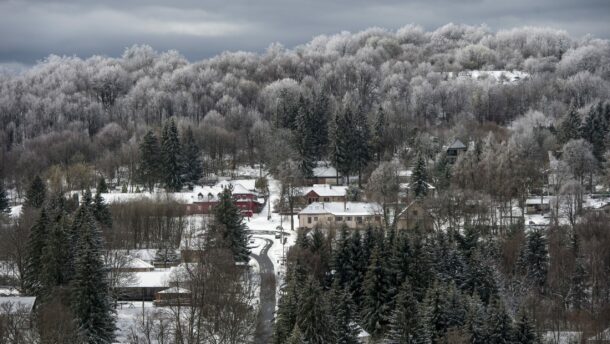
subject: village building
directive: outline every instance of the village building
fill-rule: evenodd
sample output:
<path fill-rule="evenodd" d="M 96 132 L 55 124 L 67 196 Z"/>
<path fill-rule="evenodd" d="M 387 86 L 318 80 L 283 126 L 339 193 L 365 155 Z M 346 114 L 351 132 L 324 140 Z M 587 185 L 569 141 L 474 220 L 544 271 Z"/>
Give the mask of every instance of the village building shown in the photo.
<path fill-rule="evenodd" d="M 551 197 L 546 196 L 544 197 L 535 197 L 527 199 L 525 203 L 525 210 L 526 214 L 541 214 L 550 211 L 551 207 Z"/>
<path fill-rule="evenodd" d="M 298 213 L 299 228 L 330 227 L 339 227 L 345 224 L 348 228 L 355 229 L 364 228 L 369 225 L 374 226 L 380 226 L 382 222 L 383 209 L 378 203 L 355 202 L 316 202 L 310 204 Z"/>
<path fill-rule="evenodd" d="M 224 188 L 228 187 L 232 188 L 232 194 L 235 204 L 241 211 L 243 216 L 250 217 L 257 213 L 259 213 L 264 205 L 264 199 L 260 198 L 257 192 L 248 189 L 239 183 L 232 183 L 229 181 L 225 182 L 221 182 L 212 187 L 195 188 L 191 197 L 190 203 L 187 202 L 186 209 L 189 214 L 210 214 L 219 201 L 219 195 L 223 192 Z"/>
<path fill-rule="evenodd" d="M 447 147 L 446 152 L 446 153 L 449 163 L 453 164 L 461 154 L 467 151 L 467 146 L 462 142 L 458 139 L 456 139 Z"/>
<path fill-rule="evenodd" d="M 412 230 L 419 229 L 428 231 L 433 230 L 433 219 L 429 211 L 424 207 L 423 203 L 419 200 L 415 200 L 405 207 L 398 215 L 396 219 L 396 228 L 400 230 Z"/>
<path fill-rule="evenodd" d="M 326 184 L 315 184 L 312 186 L 303 188 L 302 192 L 303 196 L 303 204 L 310 204 L 316 202 L 345 202 L 346 200 L 347 186 L 342 186 Z"/>
<path fill-rule="evenodd" d="M 167 306 L 186 305 L 190 304 L 191 296 L 191 291 L 187 289 L 178 287 L 173 287 L 166 289 L 162 290 L 157 293 L 153 302 L 153 306 Z"/>
<path fill-rule="evenodd" d="M 0 296 L 0 325 L 3 321 L 3 319 L 11 318 L 20 327 L 19 330 L 28 330 L 33 327 L 34 313 L 34 309 L 36 305 L 37 298 L 33 296 Z"/>
<path fill-rule="evenodd" d="M 153 271 L 155 267 L 151 264 L 139 258 L 129 255 L 125 256 L 125 262 L 119 266 L 113 267 L 113 270 L 117 272 L 144 272 Z"/>

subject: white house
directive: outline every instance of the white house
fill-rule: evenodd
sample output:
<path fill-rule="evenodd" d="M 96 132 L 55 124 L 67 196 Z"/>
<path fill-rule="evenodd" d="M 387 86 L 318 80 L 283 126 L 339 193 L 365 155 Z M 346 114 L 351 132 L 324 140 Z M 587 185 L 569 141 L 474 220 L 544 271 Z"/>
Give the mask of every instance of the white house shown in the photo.
<path fill-rule="evenodd" d="M 317 226 L 327 227 L 334 226 L 338 227 L 344 224 L 353 229 L 362 228 L 368 225 L 378 226 L 382 224 L 382 219 L 383 209 L 378 203 L 356 202 L 315 202 L 310 204 L 298 214 L 300 228 L 313 228 Z"/>

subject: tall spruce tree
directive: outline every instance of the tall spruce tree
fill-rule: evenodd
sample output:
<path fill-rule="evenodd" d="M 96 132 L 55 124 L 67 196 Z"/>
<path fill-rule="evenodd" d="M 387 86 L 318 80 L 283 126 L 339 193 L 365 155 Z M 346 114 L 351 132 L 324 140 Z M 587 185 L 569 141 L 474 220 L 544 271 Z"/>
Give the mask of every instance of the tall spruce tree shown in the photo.
<path fill-rule="evenodd" d="M 42 266 L 40 281 L 45 294 L 52 292 L 54 287 L 68 284 L 68 263 L 70 247 L 70 242 L 67 230 L 68 224 L 67 214 L 63 213 L 50 227 L 50 231 L 47 236 L 47 240 L 41 256 Z"/>
<path fill-rule="evenodd" d="M 355 344 L 359 343 L 358 338 L 358 330 L 357 325 L 358 319 L 356 307 L 348 290 L 342 288 L 337 279 L 333 283 L 329 298 L 331 303 L 331 312 L 333 320 L 332 325 L 334 332 L 334 343 L 341 344 Z"/>
<path fill-rule="evenodd" d="M 570 287 L 568 297 L 569 302 L 572 308 L 576 310 L 580 310 L 586 307 L 588 303 L 588 294 L 589 284 L 588 275 L 584 259 L 581 257 L 576 257 L 575 262 L 574 269 L 570 277 Z"/>
<path fill-rule="evenodd" d="M 583 138 L 591 143 L 593 153 L 597 160 L 598 161 L 604 161 L 604 154 L 606 150 L 605 139 L 609 130 L 609 124 L 604 114 L 604 110 L 601 101 L 596 105 L 591 107 L 588 113 L 584 123 L 581 128 Z"/>
<path fill-rule="evenodd" d="M 301 331 L 307 344 L 316 344 L 335 343 L 328 303 L 317 281 L 313 276 L 309 276 L 301 291 L 298 307 L 297 324 Z"/>
<path fill-rule="evenodd" d="M 314 115 L 310 105 L 302 95 L 299 100 L 299 107 L 296 122 L 295 140 L 296 142 L 296 150 L 299 156 L 298 163 L 299 170 L 304 177 L 309 177 L 313 175 L 313 169 L 315 166 L 316 144 L 316 136 L 319 134 L 316 132 Z"/>
<path fill-rule="evenodd" d="M 9 214 L 11 210 L 8 197 L 7 192 L 2 181 L 0 181 L 0 214 L 2 213 Z"/>
<path fill-rule="evenodd" d="M 413 293 L 410 283 L 406 279 L 401 286 L 396 301 L 395 306 L 390 319 L 389 332 L 388 336 L 392 343 L 401 344 L 410 344 L 414 343 L 415 333 L 418 329 L 418 318 L 419 304 Z"/>
<path fill-rule="evenodd" d="M 380 247 L 376 247 L 373 251 L 367 271 L 362 286 L 363 292 L 362 296 L 361 317 L 364 329 L 370 333 L 373 338 L 380 338 L 385 332 L 389 323 L 389 316 L 391 311 L 388 307 L 388 301 L 387 288 L 388 290 L 386 271 L 383 265 L 384 261 L 382 256 Z"/>
<path fill-rule="evenodd" d="M 29 207 L 36 208 L 41 208 L 45 202 L 47 190 L 46 191 L 46 186 L 41 177 L 37 175 L 33 180 L 28 189 L 25 196 L 25 200 L 24 205 Z"/>
<path fill-rule="evenodd" d="M 140 153 L 140 160 L 138 172 L 139 180 L 148 187 L 149 191 L 153 192 L 155 184 L 159 181 L 161 168 L 160 153 L 160 148 L 158 140 L 152 130 L 149 130 L 145 135 L 139 147 Z"/>
<path fill-rule="evenodd" d="M 103 226 L 106 228 L 112 228 L 112 218 L 109 207 L 105 202 L 104 198 L 102 197 L 100 192 L 98 191 L 95 196 L 92 206 L 93 206 L 93 211 L 95 219 Z"/>
<path fill-rule="evenodd" d="M 314 138 L 313 153 L 315 160 L 321 160 L 325 157 L 329 140 L 329 117 L 330 105 L 327 91 L 324 90 L 319 92 L 316 96 L 313 108 L 313 123 L 312 127 L 315 133 Z"/>
<path fill-rule="evenodd" d="M 184 154 L 183 155 L 183 171 L 182 173 L 184 182 L 191 187 L 198 184 L 203 175 L 203 164 L 201 158 L 201 151 L 195 140 L 192 128 L 189 126 L 184 134 L 183 139 Z"/>
<path fill-rule="evenodd" d="M 373 147 L 375 151 L 376 159 L 379 164 L 384 154 L 386 149 L 387 136 L 387 126 L 386 122 L 385 113 L 382 107 L 380 106 L 377 112 L 377 116 L 374 127 L 373 140 Z"/>
<path fill-rule="evenodd" d="M 512 320 L 508 314 L 501 300 L 496 298 L 492 303 L 488 312 L 488 317 L 486 325 L 486 331 L 489 335 L 488 342 L 490 344 L 509 344 L 513 343 L 514 328 L 513 327 Z"/>
<path fill-rule="evenodd" d="M 172 117 L 165 124 L 162 131 L 161 148 L 161 162 L 162 180 L 167 190 L 174 191 L 181 191 L 183 184 L 182 173 L 183 169 L 182 164 L 182 152 L 177 127 Z"/>
<path fill-rule="evenodd" d="M 48 235 L 51 222 L 46 209 L 43 208 L 38 219 L 32 228 L 31 228 L 26 248 L 27 249 L 26 256 L 24 274 L 24 282 L 25 292 L 34 295 L 40 296 L 42 292 L 42 281 L 43 263 L 42 256 L 48 240 Z"/>
<path fill-rule="evenodd" d="M 216 247 L 220 246 L 230 249 L 236 262 L 248 262 L 250 252 L 247 245 L 248 239 L 240 209 L 236 206 L 232 196 L 232 192 L 231 188 L 225 188 L 219 197 L 218 203 L 213 209 L 214 218 L 209 237 L 213 241 L 208 244 Z"/>
<path fill-rule="evenodd" d="M 411 187 L 416 198 L 426 197 L 429 188 L 428 185 L 428 178 L 425 163 L 423 156 L 419 154 L 414 170 L 413 170 Z"/>
<path fill-rule="evenodd" d="M 466 318 L 463 329 L 468 335 L 470 340 L 469 343 L 476 344 L 486 344 L 489 340 L 486 326 L 487 316 L 486 310 L 481 301 L 475 294 L 473 297 L 468 297 Z"/>
<path fill-rule="evenodd" d="M 108 193 L 108 187 L 104 177 L 101 177 L 98 182 L 96 189 L 96 193 Z"/>
<path fill-rule="evenodd" d="M 115 321 L 110 300 L 106 269 L 101 258 L 102 238 L 89 204 L 82 204 L 82 218 L 78 227 L 79 236 L 75 252 L 74 275 L 71 285 L 72 295 L 71 305 L 79 330 L 88 343 L 101 344 L 111 343 L 114 337 Z"/>
<path fill-rule="evenodd" d="M 352 150 L 351 149 L 352 160 L 358 173 L 358 186 L 362 187 L 361 179 L 362 177 L 362 172 L 371 160 L 371 148 L 370 144 L 371 136 L 367 117 L 363 110 L 359 110 L 356 115 L 354 121 L 354 130 L 351 134 Z"/>
<path fill-rule="evenodd" d="M 537 344 L 541 342 L 538 337 L 534 327 L 526 312 L 522 312 L 519 316 L 515 325 L 514 334 L 512 343 L 517 344 Z"/>
<path fill-rule="evenodd" d="M 549 267 L 549 261 L 547 245 L 547 241 L 542 232 L 537 230 L 528 232 L 526 242 L 519 259 L 519 264 L 521 268 L 526 274 L 529 280 L 538 288 L 543 288 L 546 284 L 546 280 Z"/>
<path fill-rule="evenodd" d="M 308 343 L 305 339 L 298 325 L 295 325 L 289 337 L 285 343 L 288 344 L 306 344 Z"/>
<path fill-rule="evenodd" d="M 350 145 L 353 143 L 352 136 L 355 131 L 353 116 L 353 114 L 349 108 L 344 111 L 336 114 L 333 130 L 332 145 L 332 160 L 337 170 L 347 181 L 349 184 L 349 175 L 354 169 L 353 152 L 355 148 Z"/>
<path fill-rule="evenodd" d="M 559 126 L 558 132 L 558 136 L 560 143 L 564 144 L 573 139 L 577 139 L 581 137 L 581 120 L 579 115 L 572 103 L 567 113 L 564 117 Z"/>
<path fill-rule="evenodd" d="M 285 343 L 295 326 L 297 318 L 300 289 L 298 283 L 296 274 L 298 269 L 293 268 L 289 268 L 286 280 L 286 284 L 282 291 L 282 295 L 279 301 L 276 320 L 274 328 L 274 344 L 280 344 Z"/>

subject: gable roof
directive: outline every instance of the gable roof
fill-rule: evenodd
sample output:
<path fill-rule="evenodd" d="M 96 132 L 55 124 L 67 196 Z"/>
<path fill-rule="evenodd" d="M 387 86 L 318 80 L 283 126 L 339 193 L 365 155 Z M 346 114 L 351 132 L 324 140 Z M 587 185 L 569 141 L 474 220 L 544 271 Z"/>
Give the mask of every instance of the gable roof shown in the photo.
<path fill-rule="evenodd" d="M 336 197 L 345 196 L 347 191 L 348 186 L 334 186 L 326 184 L 315 184 L 310 187 L 305 187 L 303 190 L 303 194 L 306 195 L 311 192 L 315 192 L 318 196 L 323 197 Z"/>
<path fill-rule="evenodd" d="M 310 204 L 299 213 L 299 215 L 316 214 L 331 214 L 337 216 L 365 216 L 381 214 L 383 211 L 382 207 L 377 203 L 357 202 L 315 202 Z"/>
<path fill-rule="evenodd" d="M 467 148 L 464 143 L 459 140 L 460 139 L 455 139 L 453 142 L 447 149 L 465 149 Z"/>
<path fill-rule="evenodd" d="M 34 307 L 36 301 L 36 297 L 32 296 L 7 296 L 5 297 L 0 297 L 0 315 L 10 314 L 13 312 L 22 310 L 22 309 L 29 313 L 31 313 Z"/>

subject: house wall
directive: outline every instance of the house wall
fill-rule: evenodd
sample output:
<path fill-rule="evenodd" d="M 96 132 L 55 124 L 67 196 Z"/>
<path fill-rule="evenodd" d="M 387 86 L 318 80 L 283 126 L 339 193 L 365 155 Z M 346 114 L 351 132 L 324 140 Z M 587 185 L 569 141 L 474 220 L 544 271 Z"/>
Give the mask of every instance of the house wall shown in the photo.
<path fill-rule="evenodd" d="M 323 214 L 299 214 L 299 227 L 311 229 L 317 226 L 322 227 L 329 227 L 333 226 L 338 227 L 344 224 L 351 229 L 356 229 L 365 228 L 368 224 L 377 225 L 381 225 L 382 221 L 381 215 L 369 215 L 363 216 L 359 215 L 343 216 L 336 216 L 332 214 L 327 213 Z"/>

